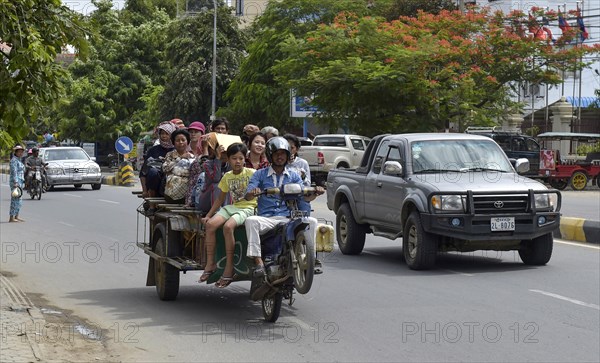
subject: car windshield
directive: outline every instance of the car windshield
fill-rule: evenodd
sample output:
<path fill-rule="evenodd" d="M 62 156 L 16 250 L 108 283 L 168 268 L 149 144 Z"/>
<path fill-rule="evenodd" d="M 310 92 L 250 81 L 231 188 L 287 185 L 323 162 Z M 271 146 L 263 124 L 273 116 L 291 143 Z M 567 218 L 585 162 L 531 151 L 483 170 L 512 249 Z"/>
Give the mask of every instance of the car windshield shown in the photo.
<path fill-rule="evenodd" d="M 416 141 L 411 144 L 411 153 L 413 172 L 418 173 L 453 172 L 482 171 L 514 172 L 512 167 L 503 152 L 493 140 L 430 140 L 428 141 Z"/>
<path fill-rule="evenodd" d="M 88 160 L 89 158 L 87 154 L 81 149 L 57 149 L 53 150 L 46 150 L 45 161 L 68 160 Z"/>

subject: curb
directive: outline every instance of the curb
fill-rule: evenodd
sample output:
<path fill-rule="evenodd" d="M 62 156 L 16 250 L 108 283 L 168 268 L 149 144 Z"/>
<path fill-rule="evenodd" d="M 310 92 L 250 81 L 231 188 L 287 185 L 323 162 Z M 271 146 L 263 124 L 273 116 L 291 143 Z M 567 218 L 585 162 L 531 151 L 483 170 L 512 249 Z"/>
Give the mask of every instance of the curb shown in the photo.
<path fill-rule="evenodd" d="M 581 218 L 565 217 L 561 217 L 560 228 L 554 232 L 554 237 L 572 241 L 584 242 L 594 244 L 600 244 L 600 221 L 589 220 Z"/>
<path fill-rule="evenodd" d="M 39 309 L 33 305 L 31 301 L 23 291 L 8 277 L 0 273 L 0 297 L 1 295 L 0 304 L 2 311 L 1 317 L 2 323 L 2 344 L 0 344 L 0 356 L 3 361 L 28 362 L 43 361 L 46 355 L 44 343 L 40 341 L 40 336 L 46 325 L 46 321 Z"/>

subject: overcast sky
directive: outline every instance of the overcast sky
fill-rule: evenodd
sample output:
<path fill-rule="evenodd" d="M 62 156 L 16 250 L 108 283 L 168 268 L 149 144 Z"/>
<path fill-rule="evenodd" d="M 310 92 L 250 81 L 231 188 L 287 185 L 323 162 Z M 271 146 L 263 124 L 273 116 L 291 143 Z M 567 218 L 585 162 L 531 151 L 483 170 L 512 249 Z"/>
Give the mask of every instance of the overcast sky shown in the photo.
<path fill-rule="evenodd" d="M 92 4 L 90 0 L 62 0 L 62 4 L 73 10 L 81 13 L 87 15 L 96 9 L 94 5 Z M 114 9 L 123 9 L 125 2 L 125 0 L 112 0 Z"/>

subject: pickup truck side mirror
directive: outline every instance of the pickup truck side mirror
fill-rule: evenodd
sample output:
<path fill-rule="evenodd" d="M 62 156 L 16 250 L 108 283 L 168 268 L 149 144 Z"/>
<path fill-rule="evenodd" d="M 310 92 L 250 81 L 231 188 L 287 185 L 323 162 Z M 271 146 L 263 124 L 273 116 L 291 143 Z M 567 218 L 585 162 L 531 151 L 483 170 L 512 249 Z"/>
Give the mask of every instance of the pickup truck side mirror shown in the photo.
<path fill-rule="evenodd" d="M 384 164 L 383 173 L 384 175 L 401 176 L 403 175 L 403 168 L 399 161 L 386 161 Z"/>
<path fill-rule="evenodd" d="M 530 170 L 530 165 L 529 160 L 525 158 L 513 159 L 508 159 L 516 170 L 518 174 L 522 174 L 525 173 Z"/>

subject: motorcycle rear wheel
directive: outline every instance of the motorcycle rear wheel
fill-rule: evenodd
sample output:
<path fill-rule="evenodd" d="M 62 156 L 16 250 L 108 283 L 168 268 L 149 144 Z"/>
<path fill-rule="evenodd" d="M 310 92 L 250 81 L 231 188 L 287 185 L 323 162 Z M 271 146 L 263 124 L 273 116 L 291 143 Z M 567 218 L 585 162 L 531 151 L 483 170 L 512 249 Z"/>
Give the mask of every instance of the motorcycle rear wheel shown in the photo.
<path fill-rule="evenodd" d="M 296 238 L 293 245 L 294 249 L 291 253 L 293 273 L 294 285 L 299 294 L 305 294 L 309 292 L 313 282 L 315 259 L 315 253 L 314 246 L 308 242 L 306 235 L 306 231 L 302 230 L 297 233 Z"/>
<path fill-rule="evenodd" d="M 263 297 L 262 302 L 262 306 L 263 316 L 266 322 L 276 322 L 280 314 L 282 303 L 283 297 L 282 293 L 278 292 L 268 296 Z"/>

